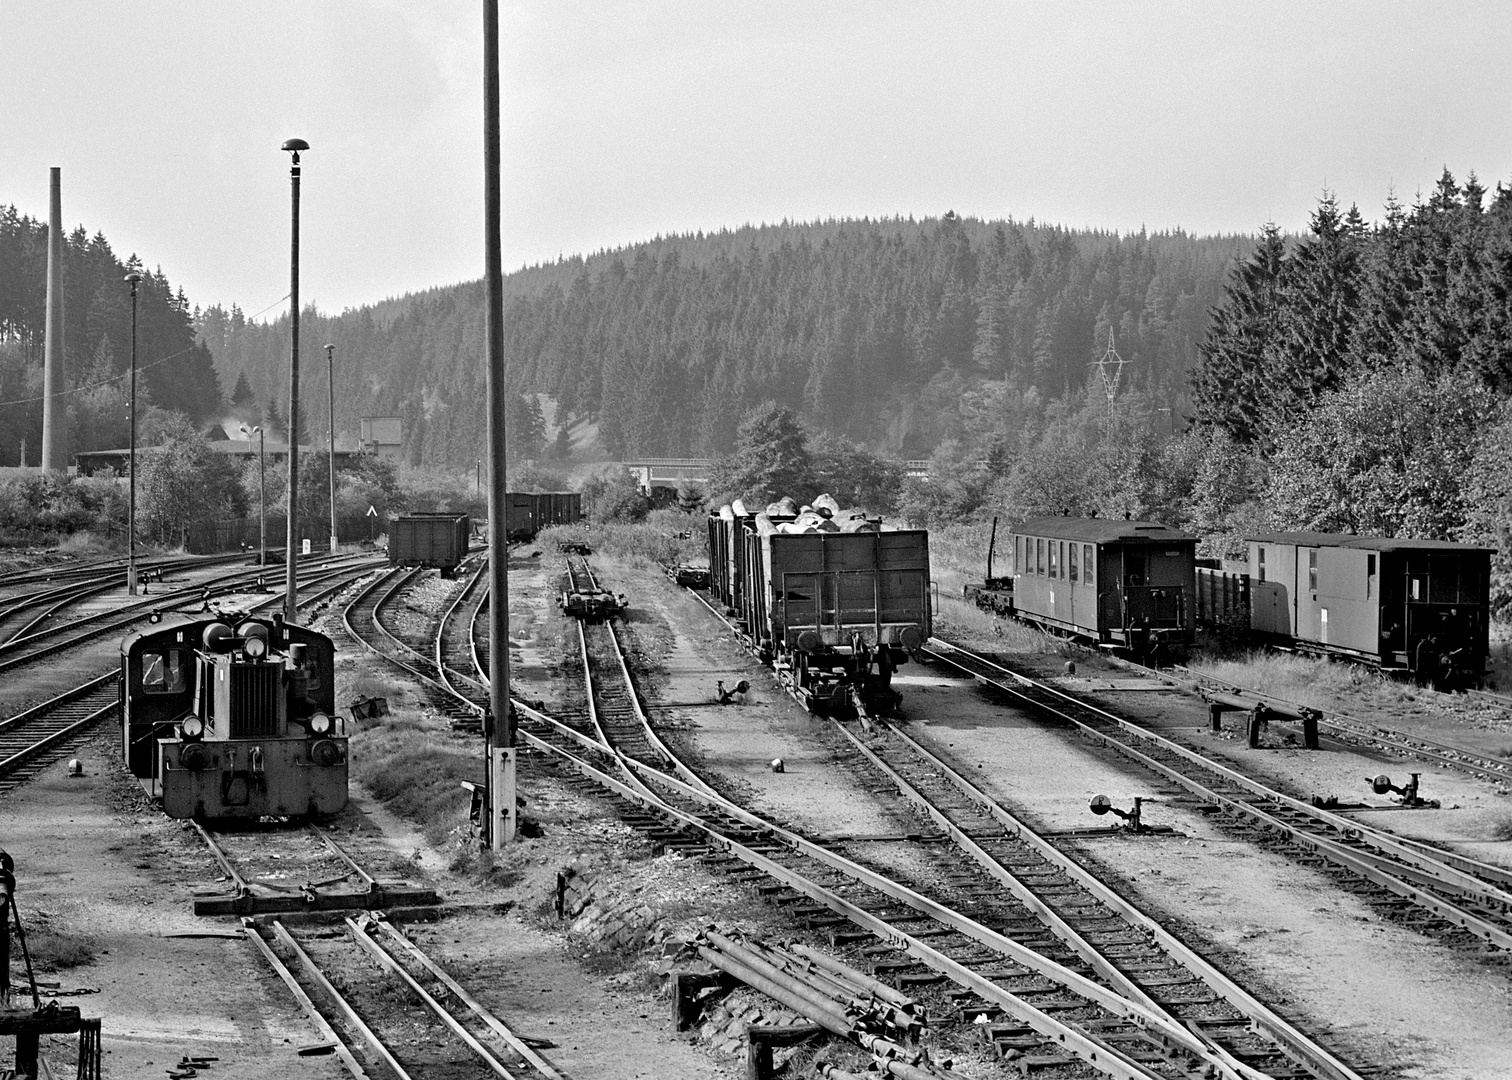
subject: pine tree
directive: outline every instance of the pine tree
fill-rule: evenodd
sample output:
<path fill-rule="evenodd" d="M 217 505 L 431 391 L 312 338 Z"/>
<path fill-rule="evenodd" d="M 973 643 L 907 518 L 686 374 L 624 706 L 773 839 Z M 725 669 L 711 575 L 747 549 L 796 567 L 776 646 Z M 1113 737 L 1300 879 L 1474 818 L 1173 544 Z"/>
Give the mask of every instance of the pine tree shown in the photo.
<path fill-rule="evenodd" d="M 740 424 L 733 454 L 717 462 L 711 484 L 716 493 L 729 498 L 743 498 L 752 509 L 788 495 L 803 503 L 814 495 L 812 462 L 805 441 L 805 435 L 792 411 L 769 400 Z"/>
<path fill-rule="evenodd" d="M 1270 390 L 1265 363 L 1267 347 L 1278 332 L 1281 286 L 1286 261 L 1284 239 L 1275 223 L 1264 225 L 1259 245 L 1248 261 L 1235 269 L 1225 289 L 1223 302 L 1211 311 L 1211 327 L 1199 350 L 1199 363 L 1191 378 L 1193 400 L 1199 421 L 1220 427 L 1241 443 L 1254 443 L 1261 437 L 1257 421 L 1264 397 Z"/>
<path fill-rule="evenodd" d="M 246 372 L 242 371 L 238 376 L 236 385 L 230 400 L 232 405 L 238 407 L 246 405 L 254 399 L 254 395 L 246 376 Z"/>

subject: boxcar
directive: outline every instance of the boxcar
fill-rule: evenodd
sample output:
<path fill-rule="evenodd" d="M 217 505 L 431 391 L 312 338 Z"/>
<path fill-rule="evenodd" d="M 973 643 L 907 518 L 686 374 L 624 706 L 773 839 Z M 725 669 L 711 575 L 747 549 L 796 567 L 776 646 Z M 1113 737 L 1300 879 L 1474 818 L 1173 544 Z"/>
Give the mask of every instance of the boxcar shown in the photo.
<path fill-rule="evenodd" d="M 1193 642 L 1196 538 L 1158 522 L 1062 517 L 1033 518 L 1012 529 L 1014 613 L 1023 619 L 1101 646 L 1144 652 L 1158 644 L 1185 645 Z"/>
<path fill-rule="evenodd" d="M 468 550 L 471 530 L 469 515 L 448 513 L 419 513 L 398 517 L 393 521 L 388 549 L 390 565 L 439 569 L 442 577 L 452 577 Z"/>
<path fill-rule="evenodd" d="M 123 755 L 131 772 L 172 818 L 248 818 L 331 814 L 343 808 L 348 800 L 347 736 L 334 707 L 334 646 L 329 636 L 274 619 L 203 617 L 158 626 L 126 637 L 121 644 L 119 695 Z"/>
<path fill-rule="evenodd" d="M 1489 641 L 1490 549 L 1443 541 L 1392 539 L 1328 533 L 1296 532 L 1249 536 L 1250 627 L 1260 638 L 1310 651 L 1347 656 L 1389 671 L 1409 672 L 1423 679 L 1448 684 L 1471 682 L 1485 670 Z"/>
<path fill-rule="evenodd" d="M 506 538 L 510 540 L 527 540 L 533 538 L 541 529 L 551 525 L 569 524 L 582 519 L 581 493 L 524 493 L 512 492 L 506 494 Z"/>

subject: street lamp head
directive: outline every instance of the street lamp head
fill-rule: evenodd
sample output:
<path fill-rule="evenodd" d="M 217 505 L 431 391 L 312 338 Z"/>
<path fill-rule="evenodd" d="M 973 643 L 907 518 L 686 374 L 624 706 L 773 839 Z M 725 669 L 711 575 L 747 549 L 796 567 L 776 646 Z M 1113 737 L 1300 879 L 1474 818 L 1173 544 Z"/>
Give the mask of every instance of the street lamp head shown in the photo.
<path fill-rule="evenodd" d="M 142 280 L 142 275 L 134 271 L 124 276 L 125 281 L 134 285 Z"/>
<path fill-rule="evenodd" d="M 282 145 L 282 150 L 296 153 L 310 149 L 308 143 L 304 139 L 294 138 L 285 141 Z"/>
<path fill-rule="evenodd" d="M 324 347 L 329 359 L 333 356 L 335 345 L 328 342 Z"/>

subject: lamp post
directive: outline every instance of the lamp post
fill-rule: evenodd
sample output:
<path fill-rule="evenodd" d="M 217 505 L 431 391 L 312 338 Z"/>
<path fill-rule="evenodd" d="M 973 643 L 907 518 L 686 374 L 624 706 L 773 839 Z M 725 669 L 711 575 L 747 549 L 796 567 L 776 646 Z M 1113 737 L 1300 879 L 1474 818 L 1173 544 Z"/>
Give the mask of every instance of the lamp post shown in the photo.
<path fill-rule="evenodd" d="M 128 546 L 127 589 L 129 595 L 138 595 L 138 577 L 135 556 L 136 467 L 136 376 L 137 308 L 138 284 L 142 279 L 141 275 L 134 271 L 125 276 L 124 280 L 129 284 L 132 307 L 131 338 L 129 469 Z"/>
<path fill-rule="evenodd" d="M 334 457 L 334 345 L 329 343 L 324 346 L 328 361 L 329 442 L 330 535 L 330 550 L 332 554 L 336 553 L 338 546 L 335 467 Z"/>
<path fill-rule="evenodd" d="M 298 533 L 298 453 L 297 436 L 299 428 L 299 221 L 301 172 L 300 153 L 309 149 L 309 143 L 296 137 L 283 142 L 282 149 L 293 154 L 290 172 L 291 184 L 291 355 L 289 413 L 288 420 L 288 498 L 285 561 L 286 566 L 284 616 L 286 622 L 294 622 L 296 615 L 296 541 Z"/>

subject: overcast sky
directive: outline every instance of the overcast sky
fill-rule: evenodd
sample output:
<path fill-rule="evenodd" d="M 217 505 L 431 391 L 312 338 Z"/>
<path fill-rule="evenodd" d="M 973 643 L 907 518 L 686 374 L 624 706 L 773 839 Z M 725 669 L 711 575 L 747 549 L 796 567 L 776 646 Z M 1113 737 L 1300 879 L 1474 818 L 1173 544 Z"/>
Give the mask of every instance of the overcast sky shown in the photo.
<path fill-rule="evenodd" d="M 957 213 L 1119 229 L 1252 232 L 1268 219 L 1299 230 L 1325 185 L 1374 220 L 1391 188 L 1409 203 L 1442 172 L 1512 183 L 1512 3 L 1012 3 L 1001 0 L 896 3 L 502 0 L 505 269 L 674 233 L 788 219 Z M 64 224 L 105 233 L 121 257 L 137 252 L 201 305 L 238 303 L 252 315 L 288 292 L 288 137 L 312 144 L 304 159 L 302 296 L 328 312 L 482 275 L 481 3 L 444 0 L 260 0 L 248 3 L 82 0 L 0 0 L 0 202 L 46 219 L 48 167 L 62 166 Z"/>

